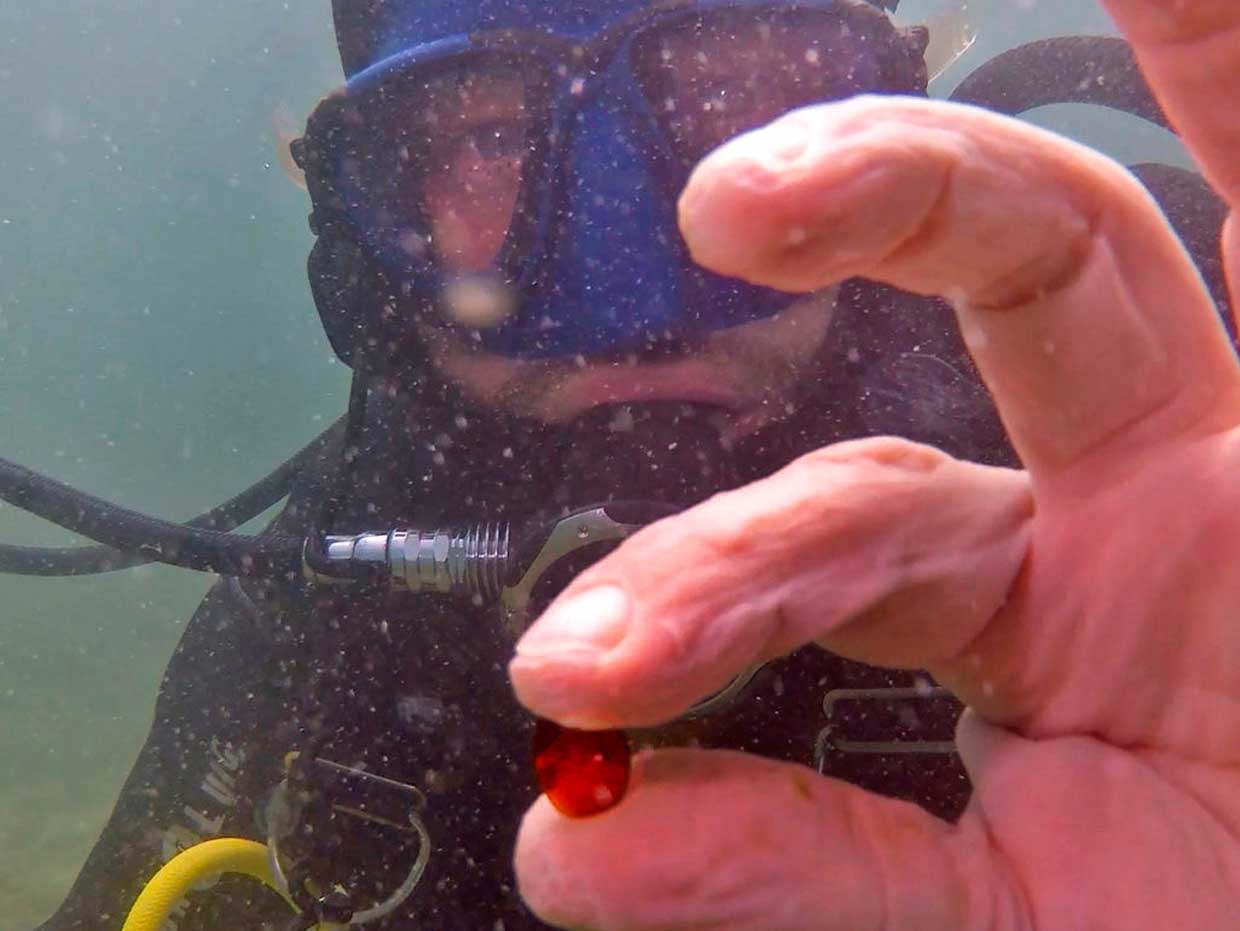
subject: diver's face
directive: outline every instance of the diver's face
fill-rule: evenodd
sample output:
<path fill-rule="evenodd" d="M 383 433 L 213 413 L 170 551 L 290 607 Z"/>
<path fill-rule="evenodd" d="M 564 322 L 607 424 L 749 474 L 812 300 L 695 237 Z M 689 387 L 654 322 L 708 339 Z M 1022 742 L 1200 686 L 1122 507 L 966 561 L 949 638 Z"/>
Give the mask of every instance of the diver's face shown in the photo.
<path fill-rule="evenodd" d="M 567 421 L 598 405 L 616 402 L 678 400 L 712 403 L 732 412 L 730 429 L 741 434 L 782 413 L 795 385 L 814 360 L 824 339 L 834 303 L 834 290 L 804 298 L 777 315 L 710 334 L 673 356 L 650 360 L 641 357 L 527 361 L 479 351 L 454 330 L 423 324 L 421 334 L 436 370 L 478 401 L 500 410 L 553 423 Z M 425 156 L 424 203 L 437 254 L 447 271 L 466 275 L 491 268 L 503 243 L 514 209 L 525 151 L 526 102 L 524 84 L 514 76 L 493 73 L 442 83 L 420 115 L 436 128 Z M 502 321 L 504 307 L 489 307 L 485 295 L 480 299 L 444 303 L 459 308 L 460 323 L 476 325 Z M 738 131 L 777 114 L 782 102 L 751 93 L 747 99 L 771 111 L 730 115 Z"/>

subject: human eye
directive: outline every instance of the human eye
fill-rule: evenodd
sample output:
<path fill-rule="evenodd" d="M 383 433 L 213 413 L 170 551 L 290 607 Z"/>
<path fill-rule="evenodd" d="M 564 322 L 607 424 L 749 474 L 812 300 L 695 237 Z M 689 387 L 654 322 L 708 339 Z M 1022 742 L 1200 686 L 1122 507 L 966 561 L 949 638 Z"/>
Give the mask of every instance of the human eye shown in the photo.
<path fill-rule="evenodd" d="M 526 128 L 523 121 L 513 118 L 500 118 L 487 121 L 474 126 L 465 133 L 462 143 L 477 152 L 478 156 L 487 160 L 518 158 L 523 155 L 526 147 Z"/>

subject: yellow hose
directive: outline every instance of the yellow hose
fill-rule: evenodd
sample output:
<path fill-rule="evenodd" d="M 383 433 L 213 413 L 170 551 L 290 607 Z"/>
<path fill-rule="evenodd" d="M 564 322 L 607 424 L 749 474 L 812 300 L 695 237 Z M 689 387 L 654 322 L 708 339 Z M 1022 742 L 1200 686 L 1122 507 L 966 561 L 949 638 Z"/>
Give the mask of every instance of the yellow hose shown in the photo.
<path fill-rule="evenodd" d="M 227 872 L 244 874 L 260 881 L 279 892 L 271 876 L 265 846 L 254 841 L 232 838 L 221 838 L 206 841 L 183 851 L 165 864 L 145 887 L 130 910 L 122 931 L 160 931 L 173 909 L 192 887 L 210 877 Z M 343 926 L 321 925 L 320 931 Z M 294 909 L 293 903 L 284 897 Z"/>

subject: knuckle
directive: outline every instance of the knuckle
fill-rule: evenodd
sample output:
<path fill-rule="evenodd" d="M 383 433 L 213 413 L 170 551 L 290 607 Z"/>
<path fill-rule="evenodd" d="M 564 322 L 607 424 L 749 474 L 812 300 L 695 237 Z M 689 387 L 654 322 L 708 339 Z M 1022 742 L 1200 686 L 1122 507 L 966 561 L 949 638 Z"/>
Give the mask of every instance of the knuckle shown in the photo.
<path fill-rule="evenodd" d="M 802 456 L 793 463 L 813 472 L 837 471 L 841 465 L 885 470 L 894 468 L 902 471 L 924 473 L 932 471 L 952 458 L 934 447 L 893 436 L 878 436 L 843 442 L 824 447 Z"/>

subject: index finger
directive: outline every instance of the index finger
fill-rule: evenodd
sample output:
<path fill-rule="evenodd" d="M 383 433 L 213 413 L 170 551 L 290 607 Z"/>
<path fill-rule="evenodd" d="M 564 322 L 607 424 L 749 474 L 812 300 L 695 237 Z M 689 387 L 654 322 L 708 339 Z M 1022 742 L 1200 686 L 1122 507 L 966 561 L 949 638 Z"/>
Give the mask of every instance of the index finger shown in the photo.
<path fill-rule="evenodd" d="M 1046 131 L 973 107 L 915 99 L 855 98 L 846 102 L 805 109 L 727 144 L 699 164 L 680 201 L 681 226 L 695 260 L 715 271 L 784 290 L 809 291 L 858 275 L 914 292 L 945 297 L 954 303 L 966 343 L 993 395 L 1015 448 L 1036 479 L 1048 482 L 1088 457 L 1111 468 L 1173 440 L 1231 425 L 1240 417 L 1240 386 L 1234 354 L 1198 272 L 1153 199 L 1131 174 L 1105 156 Z"/>

